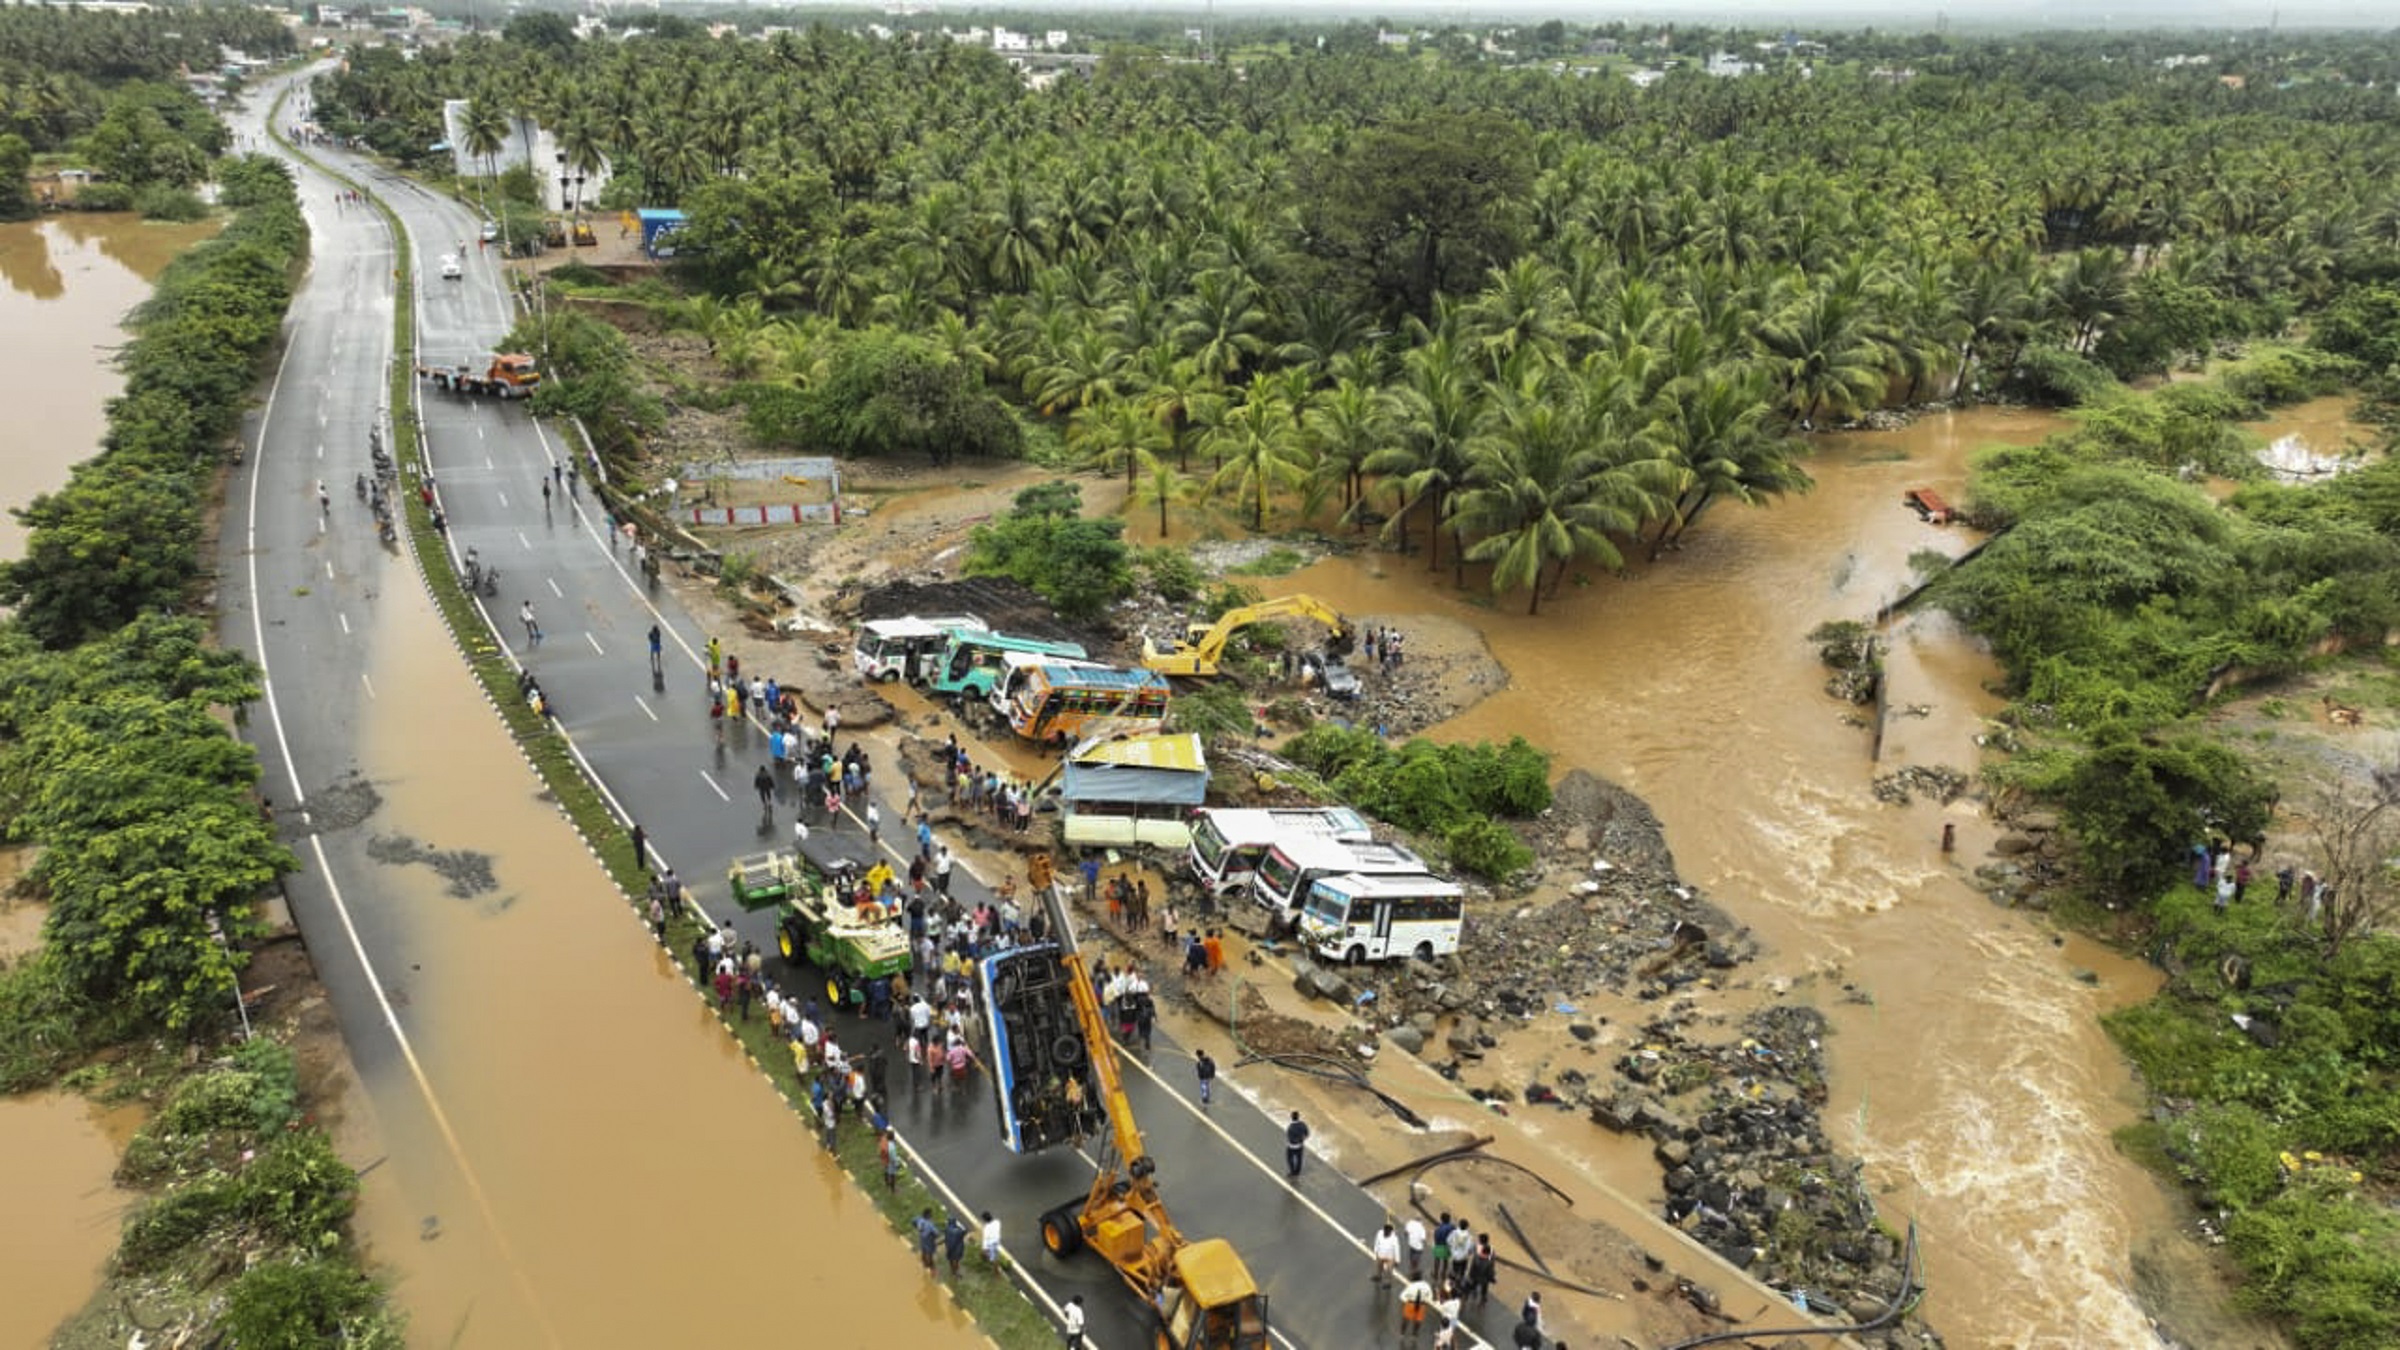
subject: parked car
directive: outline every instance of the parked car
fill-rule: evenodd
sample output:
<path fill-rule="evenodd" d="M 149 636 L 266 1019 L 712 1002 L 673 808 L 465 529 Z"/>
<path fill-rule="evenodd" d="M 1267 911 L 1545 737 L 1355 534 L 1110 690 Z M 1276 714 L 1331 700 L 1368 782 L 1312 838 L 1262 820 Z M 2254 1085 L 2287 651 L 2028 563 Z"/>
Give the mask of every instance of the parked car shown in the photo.
<path fill-rule="evenodd" d="M 1358 675 L 1339 659 L 1311 653 L 1302 658 L 1302 668 L 1307 677 L 1335 699 L 1352 700 L 1359 696 L 1362 686 Z"/>
<path fill-rule="evenodd" d="M 500 235 L 500 228 L 496 221 L 486 219 L 483 223 L 481 230 L 481 239 L 486 242 L 496 241 Z"/>
<path fill-rule="evenodd" d="M 440 272 L 443 279 L 450 280 L 462 279 L 463 269 L 460 258 L 455 255 L 444 255 L 440 262 Z"/>

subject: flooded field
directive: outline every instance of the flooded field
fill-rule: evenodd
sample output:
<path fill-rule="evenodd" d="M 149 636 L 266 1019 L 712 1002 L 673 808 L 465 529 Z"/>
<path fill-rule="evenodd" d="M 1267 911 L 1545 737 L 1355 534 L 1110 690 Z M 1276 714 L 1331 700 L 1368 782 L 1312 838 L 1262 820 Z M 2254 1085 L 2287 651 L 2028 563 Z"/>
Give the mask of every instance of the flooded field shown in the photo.
<path fill-rule="evenodd" d="M 215 223 L 173 224 L 143 222 L 133 215 L 60 213 L 37 221 L 0 224 L 0 352 L 0 406 L 41 409 L 41 417 L 22 421 L 0 466 L 0 508 L 19 506 L 65 482 L 70 467 L 96 453 L 105 424 L 104 405 L 123 385 L 110 359 L 127 338 L 120 324 L 125 315 L 148 296 L 152 281 L 180 251 L 217 230 Z M 17 557 L 24 536 L 15 519 L 0 509 L 0 557 Z"/>
<path fill-rule="evenodd" d="M 0 1097 L 0 1196 L 6 1196 L 7 1223 L 0 1223 L 0 1269 L 7 1272 L 0 1289 L 0 1346 L 46 1345 L 51 1333 L 89 1298 L 116 1243 L 119 1226 L 131 1197 L 111 1180 L 120 1149 L 141 1121 L 140 1108 L 109 1110 L 71 1092 L 48 1092 L 20 1097 Z"/>
<path fill-rule="evenodd" d="M 1929 416 L 1900 431 L 1823 437 L 1808 464 L 1816 490 L 1765 510 L 1717 509 L 1691 530 L 1682 549 L 1621 579 L 1574 575 L 1537 618 L 1523 617 L 1521 597 L 1491 601 L 1476 584 L 1460 593 L 1415 558 L 1379 554 L 1325 561 L 1271 585 L 1399 622 L 1428 609 L 1476 622 L 1513 678 L 1511 687 L 1437 730 L 1444 739 L 1525 736 L 1644 795 L 1663 818 L 1681 870 L 1766 941 L 1768 968 L 1814 974 L 1798 990 L 1834 1018 L 1832 1130 L 1863 1159 L 1888 1219 L 1921 1222 L 1932 1290 L 1928 1316 L 1959 1345 L 2056 1348 L 2152 1344 L 2127 1252 L 2154 1237 L 2170 1197 L 2108 1137 L 2139 1110 L 2134 1082 L 2095 1019 L 2155 987 L 2149 970 L 1991 905 L 1965 879 L 1992 839 L 1972 806 L 1882 805 L 1869 791 L 1875 775 L 1909 763 L 1976 769 L 1981 719 L 2000 706 L 1997 665 L 1937 612 L 1905 616 L 1889 630 L 1892 717 L 1877 764 L 1871 734 L 1822 691 L 1824 673 L 1805 634 L 1827 619 L 1867 619 L 1910 585 L 1912 551 L 1963 552 L 1972 536 L 1924 523 L 1900 501 L 1915 486 L 1960 498 L 1973 448 L 2038 440 L 2058 424 L 2040 413 L 1981 410 Z M 1937 845 L 1945 822 L 1959 826 L 1958 854 L 1945 859 Z"/>

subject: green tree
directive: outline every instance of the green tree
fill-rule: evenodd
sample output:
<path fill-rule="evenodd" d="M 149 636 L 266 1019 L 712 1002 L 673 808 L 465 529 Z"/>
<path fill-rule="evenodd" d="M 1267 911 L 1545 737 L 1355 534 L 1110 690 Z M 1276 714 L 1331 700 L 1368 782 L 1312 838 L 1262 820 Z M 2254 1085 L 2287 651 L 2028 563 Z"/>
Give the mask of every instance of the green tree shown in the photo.
<path fill-rule="evenodd" d="M 1011 413 L 984 385 L 980 372 L 970 370 L 925 339 L 880 330 L 845 334 L 833 344 L 821 379 L 803 389 L 794 409 L 793 442 L 843 456 L 924 453 L 937 467 L 959 456 L 1013 458 L 1023 451 L 1023 432 Z"/>
<path fill-rule="evenodd" d="M 0 133 L 0 221 L 28 220 L 39 212 L 28 181 L 32 162 L 32 148 L 23 136 Z"/>
<path fill-rule="evenodd" d="M 1532 140 L 1521 122 L 1496 112 L 1476 111 L 1405 120 L 1368 128 L 1341 150 L 1325 149 L 1296 167 L 1302 250 L 1320 261 L 1342 288 L 1362 292 L 1387 315 L 1430 318 L 1437 294 L 1465 292 L 1490 267 L 1507 259 L 1515 245 L 1518 205 L 1528 194 L 1532 180 Z"/>
<path fill-rule="evenodd" d="M 2086 876 L 2104 896 L 2133 902 L 2157 895 L 2173 885 L 2193 843 L 2218 836 L 2246 842 L 2262 838 L 2277 798 L 2276 788 L 2234 750 L 2210 738 L 2186 733 L 2148 734 L 2124 723 L 2093 730 L 2089 748 L 2050 785 L 2063 807 L 2067 824 L 2081 848 Z"/>
<path fill-rule="evenodd" d="M 1133 582 L 1130 551 L 1122 539 L 1123 521 L 1081 517 L 1081 490 L 1071 483 L 1053 481 L 1020 491 L 1008 516 L 974 528 L 964 569 L 970 575 L 1006 575 L 1028 586 L 1050 603 L 1062 618 L 1079 621 L 1095 618 L 1110 604 L 1130 593 Z"/>

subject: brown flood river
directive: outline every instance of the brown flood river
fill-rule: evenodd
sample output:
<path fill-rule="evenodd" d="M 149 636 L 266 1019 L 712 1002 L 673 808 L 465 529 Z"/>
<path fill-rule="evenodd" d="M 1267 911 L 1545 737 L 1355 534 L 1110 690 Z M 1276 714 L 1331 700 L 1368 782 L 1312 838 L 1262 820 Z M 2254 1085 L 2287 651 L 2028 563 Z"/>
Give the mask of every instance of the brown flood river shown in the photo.
<path fill-rule="evenodd" d="M 2155 1344 L 2135 1297 L 2131 1253 L 2190 1278 L 2200 1249 L 2173 1234 L 2173 1197 L 2111 1145 L 2110 1131 L 2136 1117 L 2139 1092 L 2096 1018 L 2153 990 L 2153 973 L 2080 939 L 2057 942 L 2039 921 L 1994 907 L 1965 879 L 1994 837 L 1972 806 L 1883 806 L 1869 792 L 1874 775 L 1912 762 L 1975 770 L 1980 720 L 2000 706 L 1997 665 L 1938 612 L 1908 616 L 1890 630 L 1891 717 L 1880 765 L 1870 762 L 1871 735 L 1821 690 L 1825 674 L 1804 635 L 1827 619 L 1866 619 L 1908 585 L 1912 551 L 1963 552 L 1971 537 L 1922 522 L 1900 502 L 1905 489 L 1926 485 L 1959 500 L 1973 448 L 2040 439 L 2057 420 L 2025 411 L 1931 415 L 1898 432 L 1821 437 L 1809 465 L 1816 490 L 1763 510 L 1715 507 L 1689 532 L 1685 547 L 1618 580 L 1574 578 L 1531 619 L 1520 595 L 1489 603 L 1472 570 L 1468 593 L 1427 574 L 1422 556 L 1334 558 L 1271 585 L 1402 626 L 1410 612 L 1446 612 L 1481 628 L 1513 684 L 1438 730 L 1443 738 L 1525 737 L 1639 792 L 1661 815 L 1682 871 L 1768 944 L 1759 973 L 1786 973 L 1833 1018 L 1831 1128 L 1840 1144 L 1862 1157 L 1887 1218 L 1920 1222 L 1931 1290 L 1927 1314 L 1959 1346 L 2057 1348 Z M 1937 851 L 1944 822 L 1960 827 L 1955 861 Z"/>
<path fill-rule="evenodd" d="M 147 297 L 158 273 L 185 247 L 216 232 L 216 223 L 174 224 L 144 222 L 131 215 L 61 213 L 37 221 L 0 224 L 0 341 L 9 359 L 0 362 L 0 406 L 36 412 L 17 419 L 0 479 L 0 507 L 15 507 L 64 483 L 72 466 L 96 453 L 105 427 L 104 405 L 123 385 L 110 357 L 127 339 L 119 322 Z M 13 517 L 0 510 L 0 557 L 18 557 L 23 532 Z"/>

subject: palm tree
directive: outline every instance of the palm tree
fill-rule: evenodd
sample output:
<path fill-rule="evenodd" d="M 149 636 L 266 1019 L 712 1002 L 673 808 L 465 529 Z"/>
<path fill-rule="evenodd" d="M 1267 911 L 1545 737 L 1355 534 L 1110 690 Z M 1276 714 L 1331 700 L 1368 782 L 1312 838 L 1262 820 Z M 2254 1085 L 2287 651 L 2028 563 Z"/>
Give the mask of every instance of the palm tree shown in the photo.
<path fill-rule="evenodd" d="M 1536 614 L 1544 589 L 1554 591 L 1572 560 L 1588 557 L 1614 569 L 1624 564 L 1611 536 L 1631 536 L 1666 507 L 1665 491 L 1674 478 L 1674 467 L 1629 431 L 1621 410 L 1601 407 L 1552 382 L 1533 396 L 1504 398 L 1489 426 L 1471 442 L 1469 467 L 1452 516 L 1455 529 L 1479 536 L 1465 556 L 1493 563 L 1492 586 L 1495 594 L 1523 586 L 1529 593 L 1528 615 Z"/>
<path fill-rule="evenodd" d="M 1397 391 L 1404 431 L 1399 441 L 1369 455 L 1362 468 L 1380 479 L 1399 502 L 1387 530 L 1396 533 L 1403 553 L 1407 549 L 1406 520 L 1419 503 L 1430 507 L 1430 521 L 1437 532 L 1448 520 L 1448 496 L 1462 484 L 1467 465 L 1466 444 L 1476 428 L 1481 406 L 1481 388 L 1455 342 L 1445 337 L 1427 340 L 1409 350 L 1404 359 L 1404 381 Z M 1439 570 L 1438 533 L 1429 552 L 1429 570 Z M 1463 557 L 1454 562 L 1463 585 Z M 1411 321 L 1418 333 L 1426 331 Z"/>
<path fill-rule="evenodd" d="M 1346 516 L 1356 517 L 1350 509 L 1359 501 L 1363 468 L 1370 456 L 1390 442 L 1396 430 L 1396 408 L 1391 394 L 1379 385 L 1347 377 L 1322 394 L 1305 415 L 1306 432 L 1315 455 L 1317 476 L 1338 486 Z"/>
<path fill-rule="evenodd" d="M 1781 408 L 1795 421 L 1808 427 L 1820 419 L 1847 420 L 1879 400 L 1885 386 L 1884 353 L 1868 332 L 1869 314 L 1863 297 L 1843 288 L 1826 284 L 1803 295 L 1758 330 L 1758 340 L 1782 388 Z"/>
<path fill-rule="evenodd" d="M 2059 317 L 2072 326 L 2072 346 L 2075 351 L 2088 354 L 2104 330 L 2122 316 L 2132 299 L 2129 259 L 2112 248 L 2086 248 L 2061 263 L 2053 277 L 2052 302 Z"/>
<path fill-rule="evenodd" d="M 1135 487 L 1137 468 L 1157 450 L 1167 446 L 1166 430 L 1136 402 L 1117 398 L 1104 403 L 1079 407 L 1070 420 L 1067 436 L 1068 445 L 1080 452 L 1086 464 L 1106 470 L 1120 461 L 1124 464 L 1128 489 Z"/>
<path fill-rule="evenodd" d="M 1288 407 L 1265 384 L 1256 382 L 1244 402 L 1228 407 L 1204 437 L 1221 464 L 1206 486 L 1213 493 L 1228 491 L 1252 499 L 1252 529 L 1263 531 L 1270 491 L 1297 485 L 1307 477 L 1306 446 L 1297 433 Z"/>
<path fill-rule="evenodd" d="M 1663 515 L 1648 552 L 1652 560 L 1681 537 L 1712 502 L 1721 497 L 1752 504 L 1786 493 L 1806 491 L 1813 482 L 1793 458 L 1794 444 L 1770 426 L 1766 380 L 1752 367 L 1713 370 L 1695 381 L 1669 405 L 1658 429 L 1685 480 L 1670 509 Z"/>
<path fill-rule="evenodd" d="M 1131 505 L 1145 505 L 1155 503 L 1159 512 L 1159 529 L 1161 540 L 1165 539 L 1169 532 L 1168 506 L 1172 503 L 1179 503 L 1190 499 L 1194 485 L 1179 471 L 1162 458 L 1147 451 L 1138 451 L 1135 458 L 1144 476 L 1129 499 Z"/>
<path fill-rule="evenodd" d="M 1263 355 L 1269 347 L 1265 336 L 1266 314 L 1259 304 L 1255 289 L 1230 271 L 1214 270 L 1201 273 L 1177 310 L 1182 316 L 1173 331 L 1173 340 L 1198 367 L 1221 378 L 1233 376 L 1247 362 Z"/>
<path fill-rule="evenodd" d="M 1050 356 L 1050 360 L 1032 367 L 1023 378 L 1025 392 L 1045 414 L 1087 409 L 1098 403 L 1119 401 L 1130 386 L 1125 378 L 1130 364 L 1126 352 L 1107 334 L 1087 328 Z"/>
<path fill-rule="evenodd" d="M 484 159 L 488 178 L 497 180 L 496 156 L 505 147 L 508 130 L 507 118 L 499 104 L 487 98 L 478 97 L 470 100 L 461 114 L 461 128 L 464 147 L 470 155 Z"/>

